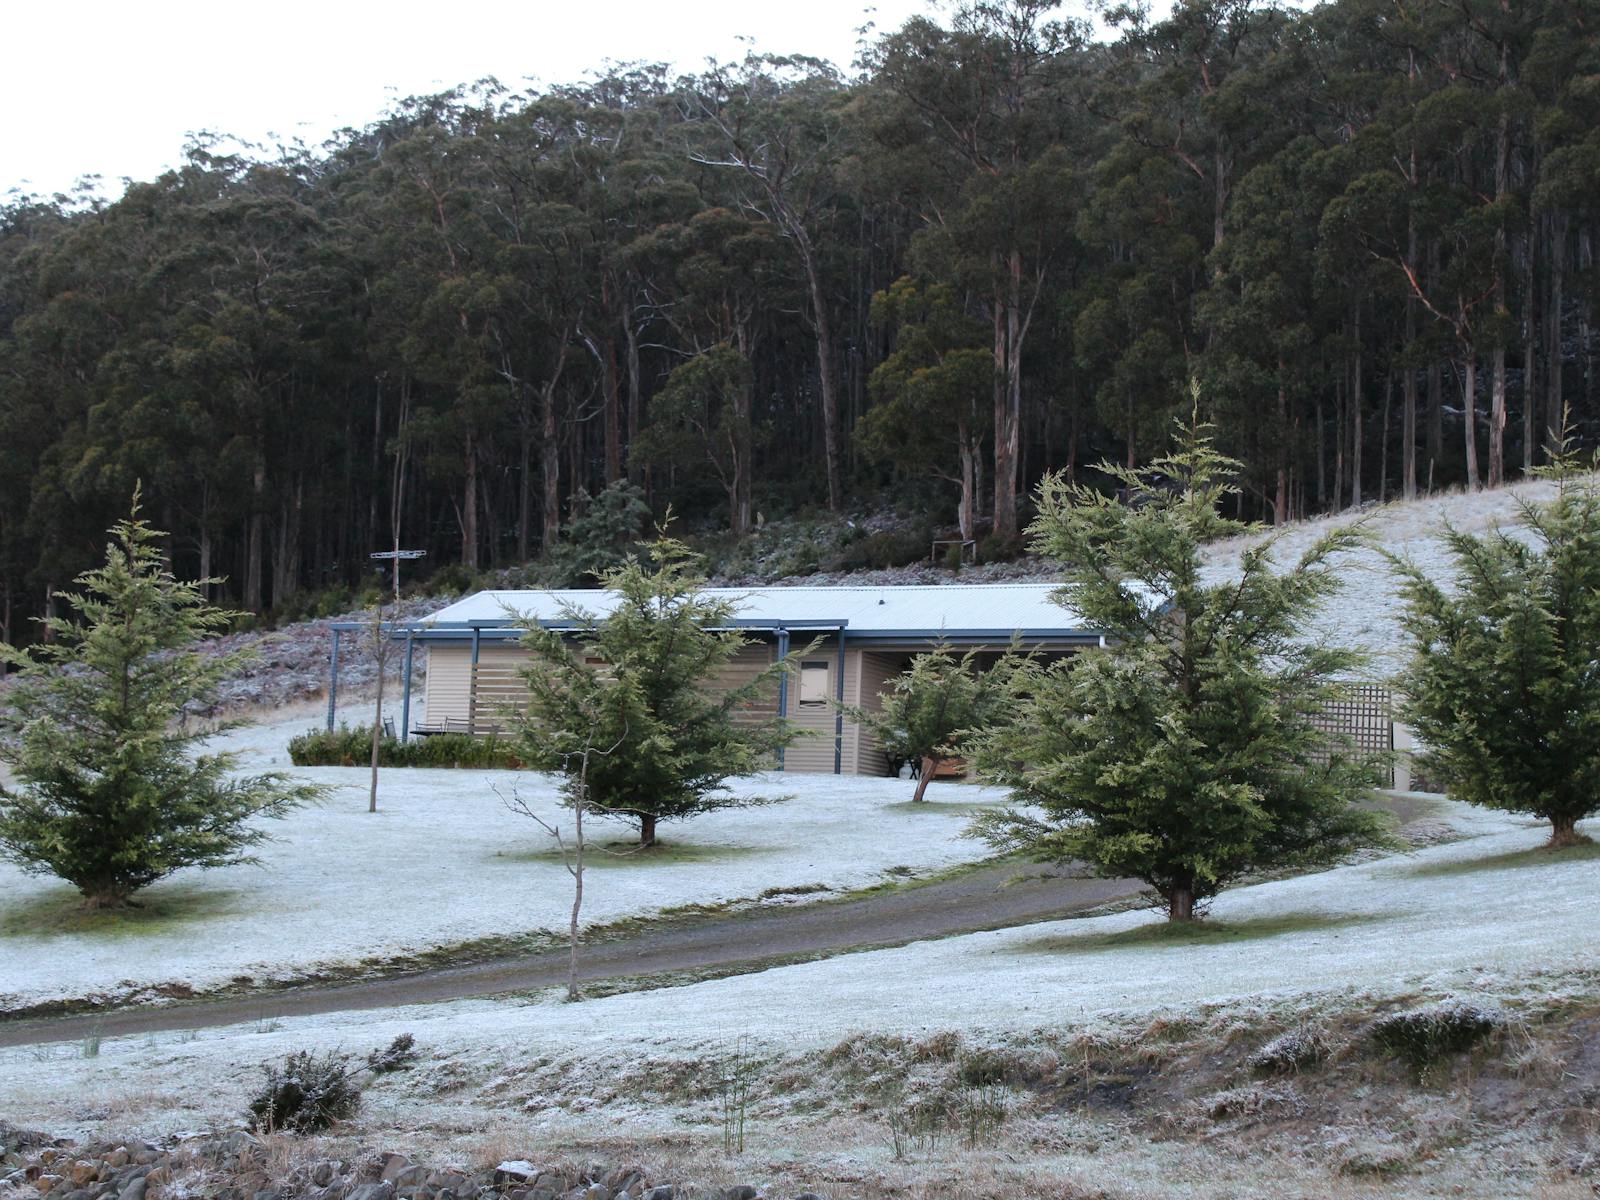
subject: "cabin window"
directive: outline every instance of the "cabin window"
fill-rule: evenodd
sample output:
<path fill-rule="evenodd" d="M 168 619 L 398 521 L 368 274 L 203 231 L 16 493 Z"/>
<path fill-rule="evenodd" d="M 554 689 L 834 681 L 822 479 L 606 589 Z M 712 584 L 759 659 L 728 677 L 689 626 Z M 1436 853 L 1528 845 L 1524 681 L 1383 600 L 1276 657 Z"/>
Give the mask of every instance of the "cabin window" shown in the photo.
<path fill-rule="evenodd" d="M 801 708 L 821 708 L 827 705 L 830 692 L 831 666 L 827 661 L 806 661 L 801 663 L 799 678 L 798 703 Z"/>

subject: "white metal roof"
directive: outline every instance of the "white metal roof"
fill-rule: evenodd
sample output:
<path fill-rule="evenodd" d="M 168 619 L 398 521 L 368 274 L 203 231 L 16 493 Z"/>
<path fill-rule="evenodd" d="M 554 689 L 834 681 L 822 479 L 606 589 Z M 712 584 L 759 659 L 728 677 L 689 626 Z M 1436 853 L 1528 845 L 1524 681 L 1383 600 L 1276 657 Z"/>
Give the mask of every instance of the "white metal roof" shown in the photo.
<path fill-rule="evenodd" d="M 1060 633 L 1090 634 L 1078 613 L 1054 600 L 1059 585 L 1023 583 L 984 584 L 706 588 L 705 595 L 732 600 L 739 620 L 777 627 L 790 623 L 846 622 L 850 635 L 935 635 L 942 631 L 997 635 Z M 594 589 L 485 591 L 468 596 L 420 621 L 421 627 L 488 622 L 509 624 L 517 620 L 561 621 L 569 618 L 571 608 L 602 618 L 616 604 L 616 593 Z"/>

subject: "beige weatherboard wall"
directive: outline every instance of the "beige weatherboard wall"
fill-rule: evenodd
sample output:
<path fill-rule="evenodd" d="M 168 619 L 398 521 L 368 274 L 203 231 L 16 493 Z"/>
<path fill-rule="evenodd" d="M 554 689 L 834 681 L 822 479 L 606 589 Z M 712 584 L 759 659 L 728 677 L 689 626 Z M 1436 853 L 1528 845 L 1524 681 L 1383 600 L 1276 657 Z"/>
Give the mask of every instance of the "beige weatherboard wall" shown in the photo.
<path fill-rule="evenodd" d="M 767 719 L 782 713 L 802 734 L 782 755 L 781 770 L 807 773 L 884 774 L 890 764 L 876 736 L 840 716 L 838 704 L 877 710 L 880 696 L 915 655 L 944 644 L 1001 651 L 1016 637 L 1028 648 L 1056 654 L 1099 644 L 1100 638 L 1055 600 L 1053 584 L 950 585 L 899 587 L 785 587 L 707 590 L 734 605 L 736 626 L 750 641 L 711 686 L 719 690 L 737 687 L 785 653 L 799 664 L 787 683 L 746 710 L 749 720 Z M 395 633 L 426 651 L 426 723 L 407 733 L 461 732 L 490 733 L 503 727 L 509 711 L 527 700 L 519 672 L 528 652 L 516 643 L 516 618 L 567 628 L 573 607 L 601 619 L 616 601 L 607 591 L 488 591 L 471 596 Z"/>

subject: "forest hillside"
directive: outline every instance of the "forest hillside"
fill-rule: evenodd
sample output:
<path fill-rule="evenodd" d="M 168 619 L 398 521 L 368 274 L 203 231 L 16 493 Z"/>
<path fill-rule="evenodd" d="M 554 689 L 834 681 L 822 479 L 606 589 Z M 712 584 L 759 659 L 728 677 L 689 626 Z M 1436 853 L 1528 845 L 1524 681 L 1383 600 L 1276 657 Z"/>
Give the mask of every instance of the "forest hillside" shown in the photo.
<path fill-rule="evenodd" d="M 1033 485 L 1044 472 L 1150 459 L 1199 380 L 1203 410 L 1246 469 L 1243 514 L 1277 522 L 1450 487 L 1496 487 L 1544 460 L 1566 421 L 1585 446 L 1600 428 L 1594 333 L 1596 197 L 1600 197 L 1600 5 L 1593 0 L 1335 0 L 1307 9 L 1246 0 L 1181 0 L 1163 20 L 1118 7 L 1092 27 L 1047 0 L 988 0 L 941 10 L 877 37 L 847 72 L 813 60 L 759 55 L 680 77 L 648 62 L 610 67 L 535 91 L 489 82 L 405 100 L 326 144 L 244 154 L 201 138 L 179 168 L 111 200 L 13 195 L 0 211 L 0 639 L 25 640 L 55 590 L 93 561 L 138 481 L 180 575 L 220 577 L 225 602 L 281 619 L 347 599 L 372 582 L 373 550 L 422 549 L 441 589 L 496 571 L 555 562 L 594 507 L 638 521 L 674 514 L 689 533 L 738 545 L 771 523 L 891 510 L 916 530 L 863 566 L 911 562 L 938 535 L 972 540 L 991 562 L 1014 556 Z"/>

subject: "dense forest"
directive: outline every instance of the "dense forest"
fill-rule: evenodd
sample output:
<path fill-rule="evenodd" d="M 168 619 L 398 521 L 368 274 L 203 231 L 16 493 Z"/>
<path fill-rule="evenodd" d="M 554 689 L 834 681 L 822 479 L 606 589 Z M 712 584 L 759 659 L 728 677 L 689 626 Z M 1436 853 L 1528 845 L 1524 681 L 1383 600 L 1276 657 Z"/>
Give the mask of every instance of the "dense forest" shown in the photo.
<path fill-rule="evenodd" d="M 225 576 L 224 599 L 261 613 L 370 574 L 369 551 L 401 543 L 474 571 L 549 556 L 599 491 L 630 486 L 690 527 L 737 536 L 789 512 L 919 509 L 999 555 L 1014 547 L 1032 483 L 1044 472 L 1149 460 L 1198 381 L 1203 410 L 1248 472 L 1239 515 L 1272 521 L 1450 486 L 1494 486 L 1542 461 L 1566 424 L 1588 445 L 1600 431 L 1594 340 L 1600 196 L 1600 0 L 1336 0 L 1305 11 L 1242 0 L 1180 0 L 1165 20 L 1115 7 L 1098 30 L 1063 17 L 1048 0 L 993 0 L 870 37 L 851 75 L 811 59 L 759 56 L 680 77 L 648 63 L 619 67 L 572 85 L 523 92 L 489 81 L 406 102 L 325 145 L 232 155 L 202 138 L 177 169 L 111 200 L 21 197 L 0 210 L 0 638 L 25 636 L 24 620 L 97 555 L 138 481 L 180 573 Z"/>

